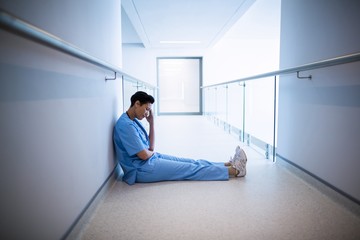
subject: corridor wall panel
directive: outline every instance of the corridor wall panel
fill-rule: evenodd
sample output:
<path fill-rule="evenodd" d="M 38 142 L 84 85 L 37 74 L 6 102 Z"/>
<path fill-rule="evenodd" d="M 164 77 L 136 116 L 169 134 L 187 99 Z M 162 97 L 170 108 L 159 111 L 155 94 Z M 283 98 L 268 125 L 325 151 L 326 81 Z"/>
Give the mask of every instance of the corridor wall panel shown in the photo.
<path fill-rule="evenodd" d="M 297 79 L 296 74 L 281 76 L 279 89 L 278 154 L 334 187 L 356 201 L 360 201 L 359 173 L 360 165 L 360 72 L 360 62 L 347 64 L 313 70 L 299 73 L 303 76 L 312 75 L 312 79 Z M 355 24 L 360 21 L 360 4 L 356 1 L 349 0 L 343 1 L 331 1 L 323 0 L 313 1 L 293 0 L 291 1 L 282 1 L 281 32 L 281 47 L 280 68 L 287 68 L 353 53 L 360 52 L 360 28 Z"/>
<path fill-rule="evenodd" d="M 0 189 L 2 193 L 0 208 L 0 239 L 60 239 L 64 237 L 89 202 L 112 172 L 116 164 L 113 150 L 112 135 L 113 126 L 122 109 L 121 94 L 121 81 L 105 81 L 105 76 L 114 76 L 111 72 L 0 29 L 0 70 L 1 74 L 0 87 Z M 121 42 L 121 2 L 116 0 L 104 1 L 71 0 L 57 1 L 42 1 L 38 0 L 24 1 L 0 1 L 0 7 L 24 20 L 57 36 L 94 56 L 121 67 L 122 61 Z"/>

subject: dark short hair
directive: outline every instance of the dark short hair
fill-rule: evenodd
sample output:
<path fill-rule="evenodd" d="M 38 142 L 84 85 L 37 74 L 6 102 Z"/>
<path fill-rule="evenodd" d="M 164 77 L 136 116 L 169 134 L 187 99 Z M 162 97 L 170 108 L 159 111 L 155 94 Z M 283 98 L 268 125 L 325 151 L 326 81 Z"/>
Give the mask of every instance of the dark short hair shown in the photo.
<path fill-rule="evenodd" d="M 139 101 L 141 105 L 149 103 L 153 104 L 155 100 L 154 99 L 153 97 L 145 92 L 141 91 L 139 91 L 137 92 L 131 96 L 131 107 L 136 103 L 134 102 Z"/>

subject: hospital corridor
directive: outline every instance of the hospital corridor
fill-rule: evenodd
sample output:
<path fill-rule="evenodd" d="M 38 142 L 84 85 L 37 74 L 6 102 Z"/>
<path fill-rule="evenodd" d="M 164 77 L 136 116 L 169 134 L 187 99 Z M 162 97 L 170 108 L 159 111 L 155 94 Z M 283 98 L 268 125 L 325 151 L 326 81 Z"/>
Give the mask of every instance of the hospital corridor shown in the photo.
<path fill-rule="evenodd" d="M 356 23 L 360 22 L 360 4 L 354 0 L 195 0 L 64 0 L 60 1 L 26 0 L 0 0 L 0 239 L 9 240 L 35 239 L 40 240 L 239 240 L 359 240 L 360 236 L 360 30 Z"/>
<path fill-rule="evenodd" d="M 79 234 L 81 239 L 220 239 L 359 239 L 360 231 L 359 207 L 332 193 L 326 186 L 315 182 L 286 163 L 273 163 L 258 152 L 240 142 L 233 136 L 228 134 L 203 116 L 161 116 L 156 119 L 157 133 L 157 151 L 193 158 L 202 158 L 214 161 L 226 161 L 234 152 L 235 146 L 240 144 L 246 150 L 248 157 L 247 175 L 243 178 L 232 178 L 228 181 L 191 181 L 148 183 L 140 183 L 130 186 L 123 182 L 114 182 L 109 191 L 95 208 Z"/>

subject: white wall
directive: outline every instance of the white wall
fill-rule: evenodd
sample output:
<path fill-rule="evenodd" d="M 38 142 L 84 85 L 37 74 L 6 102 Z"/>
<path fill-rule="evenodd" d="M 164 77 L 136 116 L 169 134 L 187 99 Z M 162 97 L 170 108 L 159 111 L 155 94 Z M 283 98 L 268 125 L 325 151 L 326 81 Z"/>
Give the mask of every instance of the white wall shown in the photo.
<path fill-rule="evenodd" d="M 280 31 L 280 0 L 257 0 L 229 31 L 210 49 L 209 48 L 204 57 L 204 85 L 209 85 L 233 80 L 271 71 L 277 70 L 279 66 L 279 49 L 280 45 L 279 41 Z"/>
<path fill-rule="evenodd" d="M 278 154 L 308 171 L 359 201 L 360 197 L 360 177 L 359 173 L 360 165 L 360 75 L 360 63 L 353 63 L 304 72 L 300 75 L 313 75 L 312 80 L 301 80 L 292 75 L 282 76 L 280 80 L 279 105 Z M 291 1 L 282 1 L 281 63 L 281 68 L 286 68 L 360 51 L 360 29 L 357 25 L 360 20 L 360 4 L 356 1 L 349 0 L 345 1 L 323 0 L 313 1 L 293 0 Z"/>
<path fill-rule="evenodd" d="M 104 77 L 113 73 L 4 31 L 0 29 L 0 70 L 1 74 L 0 97 L 0 189 L 2 193 L 0 208 L 0 238 L 5 239 L 61 239 L 97 191 L 114 169 L 115 163 L 112 140 L 112 129 L 121 109 L 121 81 L 104 81 Z M 16 0 L 12 1 L 0 0 L 0 7 L 104 60 L 121 67 L 121 2 L 116 0 L 106 1 L 69 0 L 59 1 L 44 1 L 38 0 L 26 1 Z"/>

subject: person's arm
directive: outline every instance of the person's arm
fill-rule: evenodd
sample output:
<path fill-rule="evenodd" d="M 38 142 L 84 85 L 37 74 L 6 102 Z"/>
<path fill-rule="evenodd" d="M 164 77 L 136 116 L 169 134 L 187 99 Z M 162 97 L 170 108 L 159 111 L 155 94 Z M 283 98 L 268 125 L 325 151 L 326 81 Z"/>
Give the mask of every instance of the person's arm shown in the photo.
<path fill-rule="evenodd" d="M 153 114 L 151 109 L 149 112 L 149 116 L 146 117 L 146 118 L 149 123 L 149 148 L 143 150 L 138 153 L 137 154 L 138 157 L 143 160 L 148 160 L 154 153 L 155 142 L 154 123 L 154 119 Z"/>
<path fill-rule="evenodd" d="M 145 149 L 143 150 L 138 153 L 137 154 L 138 157 L 142 160 L 148 160 L 154 153 L 154 151 L 151 151 L 147 149 Z"/>
<path fill-rule="evenodd" d="M 149 112 L 149 116 L 147 117 L 146 118 L 149 123 L 150 127 L 149 125 L 149 143 L 150 141 L 149 147 L 149 151 L 154 151 L 155 147 L 155 138 L 154 123 L 154 119 L 153 114 L 151 109 Z"/>

